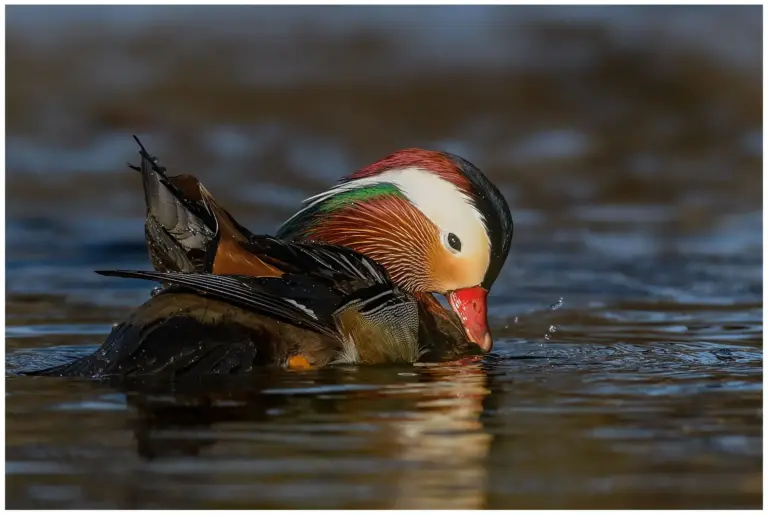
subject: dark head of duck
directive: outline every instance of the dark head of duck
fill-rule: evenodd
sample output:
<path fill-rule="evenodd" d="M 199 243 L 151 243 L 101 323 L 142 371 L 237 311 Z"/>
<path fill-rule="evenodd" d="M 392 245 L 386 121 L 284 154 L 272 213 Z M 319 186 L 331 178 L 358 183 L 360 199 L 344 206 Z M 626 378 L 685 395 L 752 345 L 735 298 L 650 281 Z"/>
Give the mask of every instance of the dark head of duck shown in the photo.
<path fill-rule="evenodd" d="M 408 149 L 397 152 L 342 179 L 337 186 L 305 201 L 305 207 L 286 222 L 277 234 L 280 238 L 321 242 L 345 246 L 371 257 L 386 268 L 395 283 L 435 307 L 440 305 L 429 293 L 444 294 L 463 324 L 468 338 L 486 351 L 492 348 L 492 340 L 487 321 L 487 295 L 508 256 L 513 232 L 513 223 L 509 207 L 500 192 L 473 164 L 454 154 L 418 149 Z"/>

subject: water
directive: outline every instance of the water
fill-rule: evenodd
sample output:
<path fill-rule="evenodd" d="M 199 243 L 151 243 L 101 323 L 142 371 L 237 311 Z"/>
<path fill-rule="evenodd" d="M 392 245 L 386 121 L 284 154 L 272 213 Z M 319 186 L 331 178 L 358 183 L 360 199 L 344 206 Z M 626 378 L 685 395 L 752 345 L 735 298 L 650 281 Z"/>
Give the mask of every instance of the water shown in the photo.
<path fill-rule="evenodd" d="M 6 274 L 6 497 L 8 508 L 758 508 L 762 506 L 762 325 L 761 72 L 759 8 L 556 8 L 346 9 L 184 10 L 10 7 L 8 11 Z M 60 362 L 96 349 L 113 325 L 151 295 L 152 284 L 96 276 L 93 269 L 149 267 L 143 242 L 141 185 L 125 161 L 135 160 L 134 131 L 171 171 L 193 173 L 252 230 L 271 232 L 308 196 L 332 184 L 341 175 L 401 147 L 424 146 L 457 152 L 480 166 L 508 198 L 516 222 L 511 256 L 490 296 L 490 321 L 496 341 L 494 352 L 479 363 L 409 367 L 344 367 L 308 372 L 265 372 L 249 377 L 164 384 L 150 381 L 129 384 L 15 376 L 13 371 Z"/>

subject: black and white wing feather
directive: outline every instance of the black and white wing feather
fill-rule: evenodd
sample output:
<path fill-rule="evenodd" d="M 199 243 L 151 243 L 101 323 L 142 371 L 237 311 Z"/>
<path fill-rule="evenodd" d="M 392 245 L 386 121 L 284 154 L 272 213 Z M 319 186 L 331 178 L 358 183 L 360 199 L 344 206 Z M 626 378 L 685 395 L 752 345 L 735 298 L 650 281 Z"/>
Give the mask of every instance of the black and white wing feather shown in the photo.
<path fill-rule="evenodd" d="M 353 250 L 339 246 L 315 243 L 302 243 L 286 241 L 270 236 L 252 236 L 249 242 L 242 246 L 262 259 L 287 274 L 297 274 L 335 280 L 355 280 L 372 285 L 377 284 L 391 284 L 388 274 L 384 268 L 373 260 Z"/>
<path fill-rule="evenodd" d="M 210 296 L 275 318 L 282 321 L 334 337 L 338 336 L 332 325 L 332 320 L 327 314 L 318 314 L 311 308 L 294 299 L 281 296 L 275 292 L 269 292 L 270 285 L 281 285 L 280 278 L 259 278 L 206 274 L 190 274 L 171 272 L 137 271 L 117 270 L 113 271 L 97 271 L 100 275 L 150 280 L 156 281 L 194 291 L 202 295 Z"/>

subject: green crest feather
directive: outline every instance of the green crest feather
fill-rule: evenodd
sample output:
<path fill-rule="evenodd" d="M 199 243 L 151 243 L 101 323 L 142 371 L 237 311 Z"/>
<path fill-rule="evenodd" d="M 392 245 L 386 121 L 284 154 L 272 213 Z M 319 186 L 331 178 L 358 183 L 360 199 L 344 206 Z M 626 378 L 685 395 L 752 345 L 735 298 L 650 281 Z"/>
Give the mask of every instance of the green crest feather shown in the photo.
<path fill-rule="evenodd" d="M 277 232 L 277 237 L 291 240 L 303 237 L 306 233 L 323 215 L 338 209 L 359 202 L 363 202 L 375 198 L 388 195 L 403 196 L 401 190 L 393 184 L 381 182 L 337 193 L 303 209 L 286 222 Z"/>
<path fill-rule="evenodd" d="M 318 206 L 319 210 L 325 212 L 334 210 L 355 202 L 365 201 L 370 199 L 384 195 L 402 195 L 398 187 L 389 183 L 381 183 L 342 192 L 328 199 Z"/>

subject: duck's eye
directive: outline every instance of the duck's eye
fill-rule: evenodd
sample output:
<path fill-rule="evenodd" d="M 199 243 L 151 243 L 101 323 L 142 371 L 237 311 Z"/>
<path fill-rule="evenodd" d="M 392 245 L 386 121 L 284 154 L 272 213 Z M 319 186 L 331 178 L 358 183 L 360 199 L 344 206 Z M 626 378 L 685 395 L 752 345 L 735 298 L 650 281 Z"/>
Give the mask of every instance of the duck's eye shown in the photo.
<path fill-rule="evenodd" d="M 445 241 L 446 245 L 451 252 L 456 253 L 460 252 L 462 247 L 460 239 L 453 233 L 448 233 L 446 237 L 445 236 Z"/>

